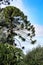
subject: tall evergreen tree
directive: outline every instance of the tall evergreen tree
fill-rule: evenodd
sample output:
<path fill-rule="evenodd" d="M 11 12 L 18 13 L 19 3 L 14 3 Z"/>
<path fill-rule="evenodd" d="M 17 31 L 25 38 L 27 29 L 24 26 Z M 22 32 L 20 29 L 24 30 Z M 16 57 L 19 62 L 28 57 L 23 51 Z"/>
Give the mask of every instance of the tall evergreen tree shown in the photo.
<path fill-rule="evenodd" d="M 24 13 L 17 8 L 12 6 L 8 6 L 8 7 L 0 9 L 0 42 L 3 43 L 1 42 L 6 43 L 8 43 L 13 45 L 13 44 L 15 40 L 13 39 L 16 35 L 20 37 L 18 38 L 21 38 L 24 42 L 26 40 L 25 37 L 26 34 L 27 38 L 26 36 L 27 39 L 29 36 L 29 41 L 30 39 L 32 44 L 33 44 L 37 41 L 32 39 L 34 38 L 33 37 L 35 36 L 35 29 L 33 25 L 31 25 L 30 21 L 27 20 L 27 16 L 25 15 L 24 14 Z M 9 5 L 10 4 L 10 0 L 0 0 L 0 6 L 2 4 L 6 4 L 4 5 L 8 4 Z M 5 32 L 6 29 L 6 34 Z M 17 38 L 16 40 L 18 41 Z M 23 33 L 24 35 L 22 35 Z M 14 0 L 12 0 L 12 1 L 13 1 Z M 27 31 L 27 32 L 26 33 L 26 31 Z M 21 33 L 22 33 L 22 34 L 21 35 Z M 16 45 L 16 44 L 15 43 L 15 45 Z M 21 45 L 20 44 L 20 46 L 21 46 Z M 23 48 L 24 48 L 24 47 L 23 46 Z"/>

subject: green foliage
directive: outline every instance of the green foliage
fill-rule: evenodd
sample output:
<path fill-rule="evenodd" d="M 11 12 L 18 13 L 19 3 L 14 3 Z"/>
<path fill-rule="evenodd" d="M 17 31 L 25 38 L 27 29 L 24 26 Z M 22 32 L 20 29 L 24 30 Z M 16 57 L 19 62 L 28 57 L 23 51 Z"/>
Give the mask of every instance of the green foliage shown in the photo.
<path fill-rule="evenodd" d="M 24 65 L 23 57 L 24 55 L 21 49 L 17 48 L 14 46 L 10 45 L 6 43 L 7 44 L 1 44 L 0 42 L 0 65 Z M 23 63 L 22 64 L 22 62 L 23 62 Z"/>
<path fill-rule="evenodd" d="M 35 49 L 30 52 L 28 52 L 26 56 L 25 61 L 28 65 L 43 65 L 43 47 L 39 47 Z"/>

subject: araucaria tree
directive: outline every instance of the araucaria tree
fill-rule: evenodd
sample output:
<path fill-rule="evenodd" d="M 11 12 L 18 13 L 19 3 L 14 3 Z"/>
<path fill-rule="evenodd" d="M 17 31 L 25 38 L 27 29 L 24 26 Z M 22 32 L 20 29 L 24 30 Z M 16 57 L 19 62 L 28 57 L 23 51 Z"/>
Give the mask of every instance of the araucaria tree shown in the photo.
<path fill-rule="evenodd" d="M 32 44 L 34 44 L 36 42 L 36 40 L 33 40 L 33 38 L 35 36 L 35 29 L 33 25 L 31 25 L 30 21 L 27 20 L 27 16 L 26 15 L 24 15 L 24 13 L 17 8 L 12 6 L 8 6 L 7 7 L 0 10 L 0 15 L 1 17 L 0 17 L 0 41 L 1 43 L 9 43 L 9 44 L 13 45 L 13 43 L 16 45 L 14 41 L 15 41 L 15 39 L 18 40 L 15 38 L 15 36 L 19 36 L 19 38 L 21 38 L 24 41 L 27 39 L 31 41 Z M 30 38 L 28 39 L 28 37 Z M 6 0 L 7 1 L 7 0 Z M 9 1 L 8 2 L 9 2 Z M 5 2 L 6 3 L 6 2 Z M 23 34 L 23 35 L 22 34 Z M 26 36 L 25 36 L 26 35 Z M 26 37 L 26 38 L 25 38 Z M 23 47 L 24 48 L 24 47 Z"/>

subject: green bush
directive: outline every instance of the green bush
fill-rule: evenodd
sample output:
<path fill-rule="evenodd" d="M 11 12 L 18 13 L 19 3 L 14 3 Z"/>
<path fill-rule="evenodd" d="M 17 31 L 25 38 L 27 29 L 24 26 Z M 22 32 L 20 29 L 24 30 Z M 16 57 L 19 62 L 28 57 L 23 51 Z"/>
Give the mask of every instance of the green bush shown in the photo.
<path fill-rule="evenodd" d="M 0 44 L 0 65 L 24 65 L 23 59 L 23 55 L 24 55 L 21 49 L 17 48 L 14 46 L 7 44 Z M 23 62 L 23 63 L 22 64 L 22 62 Z"/>
<path fill-rule="evenodd" d="M 28 65 L 43 65 L 43 47 L 39 47 L 35 49 L 34 49 L 30 52 L 28 52 L 25 58 L 26 58 L 25 61 Z"/>

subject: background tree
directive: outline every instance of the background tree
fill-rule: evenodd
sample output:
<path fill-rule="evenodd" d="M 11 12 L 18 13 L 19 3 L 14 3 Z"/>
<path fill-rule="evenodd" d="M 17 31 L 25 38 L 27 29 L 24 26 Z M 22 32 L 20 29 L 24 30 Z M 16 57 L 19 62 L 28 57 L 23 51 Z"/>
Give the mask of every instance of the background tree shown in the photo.
<path fill-rule="evenodd" d="M 36 47 L 38 48 L 31 50 L 33 51 L 28 52 L 24 60 L 26 61 L 24 62 L 28 65 L 43 65 L 43 47 Z"/>
<path fill-rule="evenodd" d="M 25 41 L 25 35 L 27 35 L 27 37 L 30 37 L 31 43 L 34 44 L 37 41 L 32 39 L 35 36 L 35 29 L 33 25 L 31 25 L 30 21 L 27 20 L 27 16 L 26 15 L 24 15 L 24 13 L 17 8 L 12 6 L 9 6 L 5 8 L 2 11 L 3 11 L 3 21 L 0 22 L 1 29 L 0 30 L 5 29 L 5 30 L 3 30 L 3 33 L 6 30 L 6 34 L 5 33 L 3 35 L 5 35 L 5 36 L 2 36 L 2 39 L 1 40 L 2 43 L 6 43 L 6 42 L 13 45 L 14 42 L 14 36 L 19 36 L 19 38 L 21 38 L 22 40 Z M 6 38 L 4 39 L 3 37 L 5 37 L 6 36 Z M 2 39 L 3 39 L 4 41 L 2 42 Z M 23 33 L 25 34 L 22 36 Z M 22 32 L 22 35 L 21 32 Z M 28 31 L 26 32 L 26 31 Z M 6 34 L 8 34 L 6 35 Z M 7 39 L 5 40 L 5 39 Z M 6 28 L 6 29 L 5 29 Z M 16 40 L 17 40 L 17 39 Z M 28 39 L 29 40 L 29 39 Z M 16 44 L 15 45 L 16 45 Z"/>

